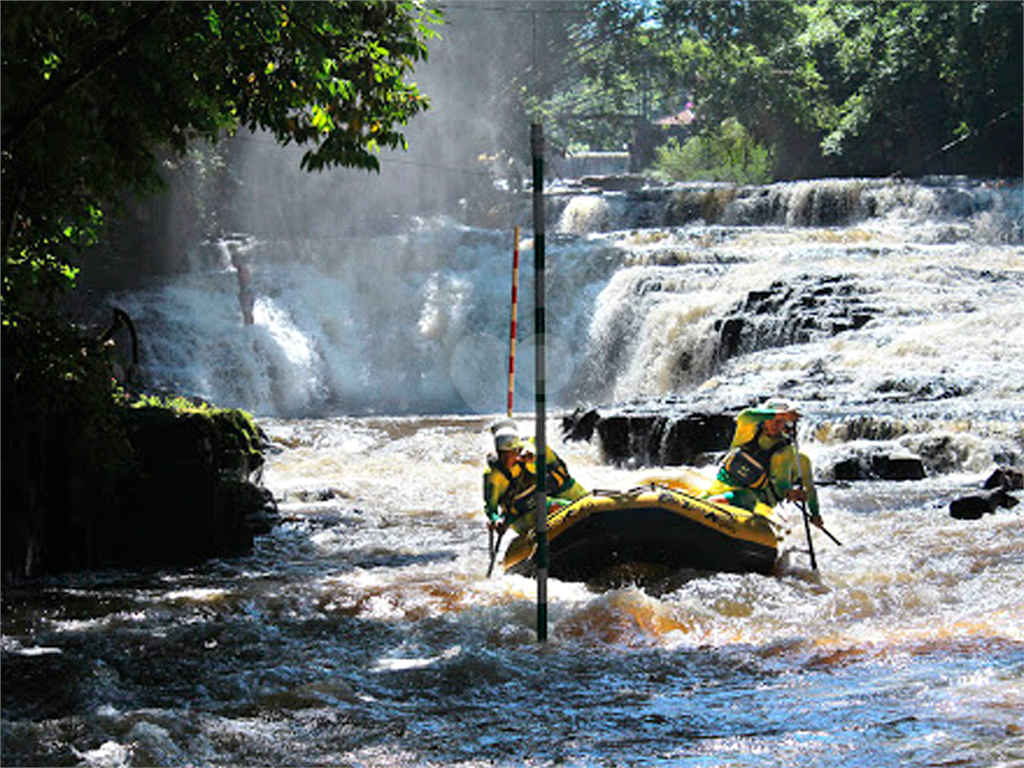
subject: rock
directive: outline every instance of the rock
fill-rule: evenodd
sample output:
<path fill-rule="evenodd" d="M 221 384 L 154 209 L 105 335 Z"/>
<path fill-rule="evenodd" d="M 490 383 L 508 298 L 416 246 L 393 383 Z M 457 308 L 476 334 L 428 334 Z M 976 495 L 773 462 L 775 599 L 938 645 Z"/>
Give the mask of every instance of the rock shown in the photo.
<path fill-rule="evenodd" d="M 564 439 L 591 441 L 596 433 L 605 460 L 616 465 L 649 466 L 698 466 L 717 461 L 729 447 L 735 431 L 735 413 L 741 411 L 742 405 L 734 405 L 725 412 L 710 411 L 698 405 L 663 400 L 616 405 L 597 408 L 579 408 L 561 421 Z M 823 482 L 870 480 L 913 481 L 928 477 L 924 459 L 895 441 L 853 440 L 820 452 L 814 475 Z M 874 435 L 877 431 L 873 426 L 869 431 Z M 889 428 L 879 433 L 890 434 Z"/>
<path fill-rule="evenodd" d="M 599 436 L 601 448 L 606 461 L 619 465 L 630 463 L 640 466 L 676 466 L 693 463 L 705 454 L 723 451 L 729 447 L 735 427 L 734 417 L 724 414 L 697 412 L 663 412 L 653 409 L 621 407 L 604 416 L 596 409 L 585 410 L 580 409 L 563 419 L 563 435 L 565 439 L 590 441 L 595 433 Z"/>
<path fill-rule="evenodd" d="M 585 176 L 580 179 L 580 183 L 586 186 L 599 188 L 606 191 L 634 191 L 642 189 L 647 183 L 646 177 L 638 174 L 614 174 L 599 176 Z"/>
<path fill-rule="evenodd" d="M 718 358 L 723 360 L 747 352 L 805 342 L 863 328 L 879 311 L 865 302 L 868 290 L 847 276 L 799 276 L 788 281 L 773 283 L 769 289 L 749 292 L 745 300 L 734 307 L 731 315 L 716 322 L 715 327 L 719 334 Z"/>
<path fill-rule="evenodd" d="M 983 487 L 987 489 L 1002 488 L 1006 490 L 1020 490 L 1024 489 L 1024 473 L 1020 469 L 999 467 L 995 470 L 985 482 Z"/>
<path fill-rule="evenodd" d="M 1008 493 L 1005 489 L 1000 487 L 992 490 L 987 493 L 963 497 L 956 499 L 950 503 L 950 515 L 957 519 L 979 519 L 985 514 L 994 512 L 998 507 L 1011 508 L 1019 503 L 1017 499 Z"/>
<path fill-rule="evenodd" d="M 991 513 L 1000 507 L 1011 509 L 1019 503 L 1018 499 L 1009 493 L 1010 490 L 1019 490 L 1024 488 L 1024 473 L 1014 468 L 999 467 L 988 477 L 983 485 L 985 493 L 966 496 L 953 500 L 950 504 L 950 515 L 957 519 L 979 519 L 985 514 Z"/>
<path fill-rule="evenodd" d="M 577 408 L 571 415 L 563 418 L 562 425 L 563 437 L 568 440 L 589 442 L 593 436 L 594 430 L 601 417 L 596 409 L 589 409 Z"/>
<path fill-rule="evenodd" d="M 37 488 L 34 498 L 26 492 L 14 497 L 19 507 L 5 507 L 3 550 L 5 576 L 22 576 L 110 567 L 161 567 L 181 565 L 251 550 L 254 536 L 266 533 L 277 523 L 277 508 L 271 492 L 259 485 L 265 438 L 246 413 L 230 409 L 202 408 L 179 410 L 168 407 L 122 407 L 115 415 L 119 440 L 116 451 L 102 453 L 105 462 L 97 467 L 68 461 L 25 483 L 29 492 Z M 106 446 L 91 446 L 98 452 Z"/>
<path fill-rule="evenodd" d="M 822 456 L 816 469 L 816 476 L 825 481 L 854 481 L 877 480 L 903 481 L 924 479 L 927 475 L 922 458 L 909 452 L 897 443 L 892 441 L 877 443 L 869 441 L 854 441 L 827 452 Z"/>

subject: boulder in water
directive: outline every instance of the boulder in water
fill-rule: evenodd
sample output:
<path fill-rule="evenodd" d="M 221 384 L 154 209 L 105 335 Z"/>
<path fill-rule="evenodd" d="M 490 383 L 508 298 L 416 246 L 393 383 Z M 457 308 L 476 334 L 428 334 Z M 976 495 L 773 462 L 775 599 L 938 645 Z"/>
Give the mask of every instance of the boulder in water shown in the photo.
<path fill-rule="evenodd" d="M 984 484 L 984 489 L 1002 488 L 1006 490 L 1020 490 L 1024 489 L 1024 471 L 1014 468 L 1007 468 L 999 467 L 989 477 Z"/>
<path fill-rule="evenodd" d="M 590 441 L 597 433 L 605 460 L 618 465 L 630 463 L 639 466 L 676 466 L 700 463 L 701 457 L 728 449 L 735 429 L 735 418 L 726 414 L 691 411 L 675 412 L 668 406 L 637 407 L 621 406 L 604 413 L 594 409 L 579 409 L 563 419 L 563 435 L 566 439 Z"/>
<path fill-rule="evenodd" d="M 979 519 L 985 514 L 994 512 L 998 507 L 1011 508 L 1019 504 L 1018 500 L 1002 488 L 996 488 L 985 493 L 963 497 L 953 500 L 950 504 L 950 515 L 957 519 Z"/>
<path fill-rule="evenodd" d="M 985 492 L 958 498 L 950 502 L 950 514 L 953 518 L 975 520 L 995 511 L 999 507 L 1010 509 L 1016 506 L 1020 501 L 1008 492 L 1012 490 L 1024 489 L 1024 472 L 1014 468 L 998 468 L 984 483 Z"/>

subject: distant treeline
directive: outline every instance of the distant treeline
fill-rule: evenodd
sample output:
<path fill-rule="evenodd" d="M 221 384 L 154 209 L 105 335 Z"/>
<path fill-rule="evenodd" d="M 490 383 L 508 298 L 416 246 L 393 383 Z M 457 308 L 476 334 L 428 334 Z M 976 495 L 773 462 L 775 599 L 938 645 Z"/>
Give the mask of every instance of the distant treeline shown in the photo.
<path fill-rule="evenodd" d="M 771 174 L 775 179 L 835 175 L 881 176 L 956 173 L 984 176 L 1022 175 L 1022 108 L 1024 4 L 1020 2 L 879 2 L 823 0 L 802 2 L 603 0 L 567 22 L 567 44 L 561 51 L 561 66 L 544 65 L 545 79 L 532 106 L 544 116 L 553 140 L 565 147 L 604 149 L 631 147 L 635 162 L 651 163 L 655 148 L 672 134 L 680 145 L 699 133 L 706 139 L 739 124 L 769 157 Z M 685 112 L 683 119 L 661 128 L 656 121 Z"/>

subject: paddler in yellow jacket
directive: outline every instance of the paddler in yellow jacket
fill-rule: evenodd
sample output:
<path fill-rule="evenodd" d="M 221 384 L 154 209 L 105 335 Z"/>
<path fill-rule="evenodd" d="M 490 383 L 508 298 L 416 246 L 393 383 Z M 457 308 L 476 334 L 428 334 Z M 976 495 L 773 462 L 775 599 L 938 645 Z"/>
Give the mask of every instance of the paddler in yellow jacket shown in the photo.
<path fill-rule="evenodd" d="M 800 415 L 795 405 L 783 400 L 770 400 L 757 408 L 749 408 L 740 412 L 731 446 L 720 467 L 717 475 L 706 493 L 710 500 L 720 501 L 753 511 L 758 503 L 773 507 L 785 500 L 806 502 L 811 515 L 811 522 L 820 527 L 822 523 L 817 494 L 814 486 L 811 462 L 805 454 L 797 454 L 792 438 Z"/>
<path fill-rule="evenodd" d="M 519 436 L 513 421 L 502 421 L 491 427 L 494 438 L 496 454 L 488 457 L 488 467 L 483 476 L 483 490 L 485 510 L 490 526 L 500 531 L 511 526 L 516 533 L 523 533 L 532 529 L 535 523 L 536 462 L 534 438 L 523 441 Z M 588 491 L 571 477 L 565 463 L 546 445 L 546 490 L 549 509 L 557 505 L 562 505 L 587 495 Z"/>

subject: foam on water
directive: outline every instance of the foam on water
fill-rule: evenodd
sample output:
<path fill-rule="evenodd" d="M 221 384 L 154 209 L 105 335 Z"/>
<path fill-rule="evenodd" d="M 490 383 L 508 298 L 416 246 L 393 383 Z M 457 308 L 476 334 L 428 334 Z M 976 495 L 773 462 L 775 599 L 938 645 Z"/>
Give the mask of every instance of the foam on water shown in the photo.
<path fill-rule="evenodd" d="M 505 406 L 510 237 L 438 219 L 390 237 L 247 245 L 258 296 L 253 327 L 240 325 L 236 274 L 221 253 L 199 271 L 117 297 L 140 328 L 146 373 L 155 382 L 255 410 L 273 443 L 263 479 L 281 503 L 284 523 L 258 540 L 252 555 L 164 573 L 105 572 L 43 581 L 32 595 L 4 590 L 4 762 L 30 764 L 656 765 L 850 766 L 1013 765 L 1024 760 L 1022 707 L 1024 554 L 1017 511 L 1002 510 L 973 522 L 952 519 L 947 501 L 979 487 L 996 457 L 1021 455 L 1024 270 L 1018 198 L 977 185 L 846 183 L 781 185 L 716 198 L 730 222 L 608 231 L 630 209 L 626 195 L 577 203 L 578 234 L 553 236 L 549 244 L 549 333 L 562 341 L 559 405 L 670 394 L 731 404 L 783 390 L 807 406 L 801 445 L 819 467 L 861 440 L 922 450 L 930 462 L 924 482 L 833 483 L 819 489 L 826 522 L 843 547 L 815 534 L 820 573 L 810 571 L 801 519 L 786 508 L 785 557 L 778 576 L 682 574 L 593 585 L 549 583 L 549 645 L 537 649 L 534 581 L 507 574 L 485 579 L 488 555 L 480 482 L 491 440 L 487 427 Z M 650 472 L 604 465 L 599 444 L 564 442 L 554 413 L 546 433 L 577 479 L 589 488 L 629 488 Z M 826 288 L 871 310 L 865 324 L 836 332 L 809 324 L 805 338 L 787 335 L 803 304 Z M 793 302 L 758 314 L 759 301 L 793 286 Z M 533 432 L 526 383 L 517 393 L 521 432 Z M 734 348 L 724 344 L 719 320 L 745 323 Z M 527 297 L 520 309 L 523 345 L 531 335 Z M 531 296 L 528 268 L 520 296 Z"/>
<path fill-rule="evenodd" d="M 781 223 L 764 226 L 706 224 L 601 232 L 611 211 L 631 204 L 622 194 L 572 196 L 562 212 L 562 228 L 577 234 L 553 237 L 548 245 L 548 396 L 556 407 L 686 392 L 723 378 L 744 399 L 814 368 L 831 376 L 830 401 L 855 403 L 896 379 L 943 380 L 1004 410 L 1022 404 L 1014 366 L 1024 350 L 1016 325 L 1024 290 L 1020 188 L 998 189 L 960 183 L 897 185 L 867 181 L 804 182 L 739 193 L 733 203 L 768 200 Z M 321 415 L 335 413 L 491 413 L 503 407 L 507 382 L 511 236 L 438 220 L 422 221 L 405 233 L 383 237 L 243 244 L 256 291 L 255 326 L 241 326 L 234 269 L 224 255 L 208 260 L 204 270 L 114 297 L 136 320 L 143 343 L 143 372 L 150 383 L 252 410 L 260 415 Z M 865 303 L 873 316 L 865 326 L 833 335 L 812 331 L 805 344 L 744 348 L 740 356 L 723 355 L 720 324 L 732 316 L 759 323 L 767 337 L 783 336 L 800 318 L 780 315 L 773 330 L 745 307 L 752 295 L 770 295 L 797 284 L 814 297 L 815 282 L 838 278 Z M 524 238 L 520 283 L 517 401 L 533 400 L 532 240 Z M 833 226 L 803 226 L 821 220 L 822 200 L 850 200 L 852 214 Z"/>

